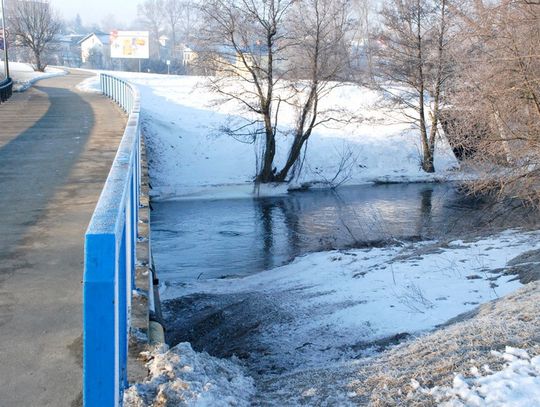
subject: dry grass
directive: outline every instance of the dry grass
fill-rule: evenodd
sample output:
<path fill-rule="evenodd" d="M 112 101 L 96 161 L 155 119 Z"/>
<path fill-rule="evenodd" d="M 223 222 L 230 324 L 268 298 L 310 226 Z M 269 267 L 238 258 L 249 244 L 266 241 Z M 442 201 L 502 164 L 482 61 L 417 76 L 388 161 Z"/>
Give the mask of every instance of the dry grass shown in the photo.
<path fill-rule="evenodd" d="M 389 351 L 360 368 L 357 372 L 356 379 L 350 383 L 350 390 L 355 392 L 362 404 L 373 406 L 432 406 L 436 403 L 430 396 L 414 390 L 410 380 L 416 380 L 422 387 L 451 386 L 455 371 L 469 377 L 470 367 L 487 364 L 495 371 L 501 366 L 501 361 L 490 353 L 491 350 L 503 351 L 507 345 L 525 349 L 533 356 L 540 354 L 540 283 L 536 282 L 527 285 L 515 293 L 496 301 L 481 306 L 473 317 L 453 323 L 435 332 L 418 338 Z"/>

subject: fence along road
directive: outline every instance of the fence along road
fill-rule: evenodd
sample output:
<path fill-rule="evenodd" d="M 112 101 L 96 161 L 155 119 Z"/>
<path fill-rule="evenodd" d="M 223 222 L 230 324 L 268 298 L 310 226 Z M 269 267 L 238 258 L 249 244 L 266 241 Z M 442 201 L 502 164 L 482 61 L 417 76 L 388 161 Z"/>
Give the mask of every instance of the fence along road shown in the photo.
<path fill-rule="evenodd" d="M 83 283 L 83 401 L 84 407 L 95 407 L 118 406 L 122 404 L 123 392 L 128 383 L 128 341 L 130 329 L 131 301 L 135 280 L 136 256 L 141 183 L 140 102 L 139 92 L 136 88 L 123 80 L 106 74 L 100 74 L 100 82 L 102 91 L 118 103 L 129 115 L 128 122 L 110 172 L 86 233 L 85 244 L 85 267 Z"/>
<path fill-rule="evenodd" d="M 81 364 L 82 292 L 84 234 L 112 163 L 126 124 L 126 118 L 119 107 L 102 95 L 78 93 L 74 86 L 91 75 L 72 70 L 68 76 L 42 80 L 26 92 L 15 95 L 0 107 L 0 407 L 29 406 L 72 406 L 80 403 L 82 369 Z"/>

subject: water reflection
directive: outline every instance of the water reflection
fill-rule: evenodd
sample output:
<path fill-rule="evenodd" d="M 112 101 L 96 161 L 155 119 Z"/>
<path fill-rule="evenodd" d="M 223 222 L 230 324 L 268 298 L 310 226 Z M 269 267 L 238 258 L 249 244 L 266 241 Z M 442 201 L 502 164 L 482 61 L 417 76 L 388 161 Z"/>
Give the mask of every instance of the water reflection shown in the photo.
<path fill-rule="evenodd" d="M 152 221 L 152 243 L 154 259 L 161 278 L 170 281 L 180 281 L 250 274 L 284 264 L 297 256 L 309 252 L 332 249 L 386 244 L 398 240 L 418 240 L 436 238 L 450 239 L 485 234 L 492 231 L 525 225 L 532 227 L 537 224 L 537 215 L 525 209 L 508 210 L 508 205 L 497 205 L 488 201 L 464 197 L 452 185 L 436 184 L 401 184 L 342 188 L 336 191 L 327 190 L 292 193 L 283 197 L 255 199 L 162 202 L 153 204 Z"/>

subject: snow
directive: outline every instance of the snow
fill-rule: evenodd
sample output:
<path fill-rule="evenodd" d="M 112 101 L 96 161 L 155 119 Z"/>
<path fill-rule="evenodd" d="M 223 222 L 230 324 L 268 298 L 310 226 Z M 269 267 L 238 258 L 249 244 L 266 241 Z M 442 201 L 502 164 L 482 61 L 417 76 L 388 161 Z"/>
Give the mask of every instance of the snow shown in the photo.
<path fill-rule="evenodd" d="M 432 329 L 459 314 L 472 310 L 478 305 L 508 294 L 521 286 L 515 275 L 500 274 L 509 260 L 524 252 L 540 248 L 539 232 L 506 231 L 500 234 L 473 242 L 454 241 L 447 244 L 424 242 L 411 245 L 314 253 L 298 258 L 288 265 L 241 278 L 221 279 L 185 282 L 177 285 L 166 284 L 161 287 L 161 298 L 166 301 L 181 297 L 200 296 L 197 309 L 204 309 L 205 305 L 213 306 L 221 300 L 227 313 L 236 312 L 227 299 L 254 308 L 269 304 L 266 315 L 255 315 L 255 320 L 238 320 L 229 315 L 226 324 L 258 325 L 256 337 L 247 341 L 254 341 L 251 358 L 260 360 L 261 364 L 288 369 L 315 367 L 325 363 L 358 357 L 363 351 L 367 356 L 373 350 L 371 344 L 403 334 L 415 334 Z M 165 310 L 170 305 L 165 301 Z M 258 349 L 263 353 L 257 356 Z"/>
<path fill-rule="evenodd" d="M 77 89 L 82 92 L 95 93 L 101 93 L 101 89 L 100 84 L 98 77 L 93 77 L 87 78 L 77 85 Z"/>
<path fill-rule="evenodd" d="M 147 365 L 149 372 L 149 378 L 142 383 L 134 384 L 124 392 L 124 407 L 139 407 L 160 405 L 175 406 L 217 406 L 250 406 L 249 401 L 254 393 L 254 384 L 252 379 L 246 375 L 243 368 L 233 361 L 214 358 L 205 353 L 194 352 L 189 343 L 181 343 L 170 349 L 165 344 L 146 355 L 150 360 Z"/>
<path fill-rule="evenodd" d="M 135 83 L 141 91 L 144 130 L 147 140 L 154 199 L 234 197 L 253 196 L 254 192 L 252 182 L 255 175 L 255 146 L 237 141 L 223 134 L 220 129 L 229 123 L 238 123 L 250 117 L 237 103 L 222 103 L 206 88 L 207 79 L 202 77 L 161 75 L 114 72 L 114 74 Z M 296 187 L 306 183 L 325 186 L 337 175 L 341 162 L 345 161 L 345 170 L 338 175 L 333 183 L 360 184 L 377 181 L 388 182 L 417 182 L 447 179 L 458 164 L 446 140 L 439 140 L 435 161 L 437 174 L 427 174 L 421 170 L 419 156 L 420 146 L 418 132 L 407 123 L 404 115 L 375 106 L 382 94 L 367 88 L 349 84 L 334 89 L 321 104 L 321 111 L 339 111 L 343 118 L 358 117 L 351 123 L 331 124 L 317 128 L 309 140 L 305 164 L 300 176 L 291 186 Z M 280 131 L 285 132 L 294 125 L 294 112 L 293 108 L 281 107 L 280 112 Z M 289 142 L 285 135 L 278 136 L 277 165 L 284 162 L 287 152 L 284 146 Z M 95 89 L 96 76 L 93 85 L 86 83 L 83 87 Z M 268 187 L 264 193 L 268 194 L 272 192 Z M 277 194 L 284 193 L 279 188 Z"/>
<path fill-rule="evenodd" d="M 493 352 L 506 361 L 502 370 L 494 372 L 486 365 L 482 369 L 487 375 L 482 375 L 478 368 L 472 369 L 473 377 L 467 378 L 459 374 L 455 375 L 452 387 L 435 387 L 429 390 L 419 389 L 433 395 L 441 407 L 531 407 L 540 406 L 540 356 L 531 358 L 525 350 L 507 346 L 504 353 Z"/>
<path fill-rule="evenodd" d="M 9 62 L 10 75 L 14 82 L 14 91 L 23 92 L 39 80 L 52 77 L 65 75 L 66 71 L 62 69 L 53 67 L 47 67 L 44 72 L 35 72 L 30 64 L 17 62 Z M 0 73 L 4 74 L 4 66 L 2 62 L 0 65 Z"/>

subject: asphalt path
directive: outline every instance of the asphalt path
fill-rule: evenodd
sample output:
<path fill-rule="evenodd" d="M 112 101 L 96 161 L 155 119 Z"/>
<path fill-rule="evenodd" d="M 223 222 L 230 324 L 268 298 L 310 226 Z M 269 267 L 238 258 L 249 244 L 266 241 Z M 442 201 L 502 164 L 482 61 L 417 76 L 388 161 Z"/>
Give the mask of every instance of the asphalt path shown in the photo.
<path fill-rule="evenodd" d="M 126 118 L 118 107 L 102 95 L 78 92 L 75 86 L 91 74 L 75 70 L 66 75 L 42 80 L 24 93 L 16 93 L 7 103 L 0 105 L 0 407 L 74 406 L 80 403 L 82 369 L 81 364 L 82 286 L 84 234 L 109 170 L 125 126 Z"/>

